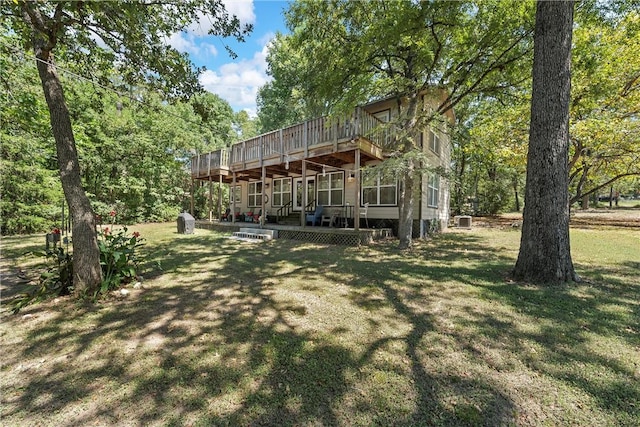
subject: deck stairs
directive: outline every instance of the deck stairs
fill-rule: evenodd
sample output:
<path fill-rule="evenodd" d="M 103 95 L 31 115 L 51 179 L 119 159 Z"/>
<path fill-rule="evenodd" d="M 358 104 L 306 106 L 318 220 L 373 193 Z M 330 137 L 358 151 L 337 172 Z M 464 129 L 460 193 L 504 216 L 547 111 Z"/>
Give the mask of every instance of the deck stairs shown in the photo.
<path fill-rule="evenodd" d="M 279 225 L 283 225 L 300 226 L 300 212 L 291 212 L 287 217 L 283 217 L 278 219 L 278 223 Z"/>
<path fill-rule="evenodd" d="M 232 237 L 237 240 L 248 241 L 268 241 L 277 238 L 277 230 L 264 229 L 252 228 L 240 228 L 240 230 L 236 232 L 233 232 Z"/>

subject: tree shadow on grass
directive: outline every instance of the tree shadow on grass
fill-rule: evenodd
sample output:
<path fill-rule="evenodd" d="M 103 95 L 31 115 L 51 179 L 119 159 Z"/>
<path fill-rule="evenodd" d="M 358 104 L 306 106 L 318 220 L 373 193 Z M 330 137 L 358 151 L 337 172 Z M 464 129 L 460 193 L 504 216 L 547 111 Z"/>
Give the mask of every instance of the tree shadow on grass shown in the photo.
<path fill-rule="evenodd" d="M 531 343 L 542 349 L 543 354 L 525 355 L 523 359 L 530 368 L 581 390 L 589 396 L 620 425 L 636 425 L 640 419 L 640 408 L 634 403 L 640 401 L 640 384 L 637 380 L 637 367 L 640 361 L 637 351 L 640 346 L 640 284 L 632 270 L 633 266 L 624 265 L 615 271 L 606 268 L 581 266 L 580 271 L 591 280 L 584 283 L 553 286 L 514 284 L 490 284 L 483 286 L 489 298 L 495 298 L 511 306 L 521 314 L 539 324 L 538 328 L 524 332 L 516 328 L 503 328 L 502 332 L 512 345 L 512 351 L 517 352 Z M 490 325 L 490 320 L 479 318 L 477 324 L 484 335 L 492 331 L 480 325 Z M 625 354 L 619 343 L 626 343 L 629 350 Z"/>
<path fill-rule="evenodd" d="M 563 315 L 564 305 L 547 307 L 548 296 L 527 293 L 501 279 L 514 260 L 489 252 L 480 238 L 472 235 L 446 236 L 424 244 L 410 253 L 395 250 L 392 243 L 361 249 L 280 241 L 257 245 L 241 244 L 214 233 L 195 237 L 178 236 L 170 242 L 145 247 L 152 261 L 164 259 L 163 270 L 154 269 L 158 286 L 131 293 L 130 299 L 112 301 L 97 305 L 50 304 L 42 318 L 35 307 L 25 312 L 33 318 L 11 318 L 12 327 L 28 326 L 28 332 L 18 348 L 5 346 L 7 373 L 4 417 L 8 420 L 34 420 L 68 426 L 92 423 L 143 425 L 159 424 L 176 425 L 494 425 L 515 424 L 517 408 L 510 396 L 487 374 L 478 375 L 437 366 L 452 352 L 468 354 L 485 367 L 496 369 L 482 349 L 473 343 L 473 332 L 447 328 L 437 307 L 454 307 L 460 294 L 467 305 L 449 316 L 455 323 L 468 326 L 520 355 L 517 342 L 533 339 L 547 347 L 554 364 L 585 360 L 613 369 L 613 361 L 587 353 L 580 357 L 553 340 L 556 334 L 576 331 L 575 319 Z M 366 317 L 359 328 L 388 328 L 388 336 L 375 336 L 365 331 L 356 334 L 357 344 L 346 341 L 353 332 L 347 322 L 329 330 L 319 326 L 300 327 L 312 304 L 300 297 L 329 298 L 322 284 L 345 287 L 346 308 Z M 518 331 L 510 318 L 475 310 L 472 298 L 498 298 L 521 311 L 525 299 L 526 317 L 539 316 L 560 323 L 537 337 Z M 571 382 L 596 396 L 610 393 L 588 380 Z M 600 325 L 603 332 L 623 321 Z M 540 367 L 545 376 L 553 374 L 547 366 Z"/>

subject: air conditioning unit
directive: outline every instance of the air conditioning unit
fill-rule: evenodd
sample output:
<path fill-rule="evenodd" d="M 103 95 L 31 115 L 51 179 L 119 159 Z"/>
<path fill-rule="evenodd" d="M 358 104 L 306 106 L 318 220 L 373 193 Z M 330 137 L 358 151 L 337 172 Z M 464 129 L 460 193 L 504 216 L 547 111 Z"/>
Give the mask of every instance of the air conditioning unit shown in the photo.
<path fill-rule="evenodd" d="M 462 216 L 458 216 L 454 217 L 454 219 L 456 227 L 461 228 L 471 228 L 472 226 L 472 217 L 467 215 L 460 215 Z"/>

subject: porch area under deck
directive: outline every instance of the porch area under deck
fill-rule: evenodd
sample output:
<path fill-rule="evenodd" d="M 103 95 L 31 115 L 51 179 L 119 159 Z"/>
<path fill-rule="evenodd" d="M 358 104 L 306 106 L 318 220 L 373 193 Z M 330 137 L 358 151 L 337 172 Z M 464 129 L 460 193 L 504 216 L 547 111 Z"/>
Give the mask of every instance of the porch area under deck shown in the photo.
<path fill-rule="evenodd" d="M 299 226 L 275 224 L 267 224 L 263 227 L 258 223 L 252 223 L 198 220 L 196 223 L 196 228 L 213 230 L 231 233 L 238 231 L 242 228 L 254 228 L 257 230 L 277 230 L 277 239 L 288 239 L 323 244 L 330 244 L 350 246 L 368 245 L 378 240 L 394 237 L 391 228 L 370 229 L 364 229 L 325 227 L 316 226 L 312 227 L 308 226 L 305 227 Z"/>

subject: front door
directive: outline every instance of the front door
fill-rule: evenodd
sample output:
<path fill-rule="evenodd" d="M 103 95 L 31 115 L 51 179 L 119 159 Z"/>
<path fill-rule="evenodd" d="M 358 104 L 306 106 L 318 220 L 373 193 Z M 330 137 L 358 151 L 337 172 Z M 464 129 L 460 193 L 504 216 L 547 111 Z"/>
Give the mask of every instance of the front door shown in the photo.
<path fill-rule="evenodd" d="M 307 177 L 307 192 L 308 196 L 305 202 L 302 181 L 302 177 L 293 179 L 294 186 L 293 197 L 293 211 L 301 211 L 304 205 L 314 200 L 315 198 L 315 181 L 314 177 Z"/>

